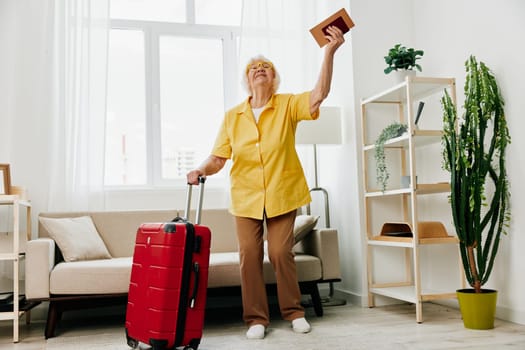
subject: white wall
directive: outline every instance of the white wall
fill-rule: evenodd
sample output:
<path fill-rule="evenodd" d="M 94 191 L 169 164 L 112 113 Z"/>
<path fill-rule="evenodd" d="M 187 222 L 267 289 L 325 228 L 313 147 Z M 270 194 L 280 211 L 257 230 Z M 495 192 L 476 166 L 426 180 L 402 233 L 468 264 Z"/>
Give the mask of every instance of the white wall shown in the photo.
<path fill-rule="evenodd" d="M 43 40 L 49 28 L 51 1 L 7 1 L 0 1 L 0 74 L 0 163 L 10 163 L 11 185 L 25 186 L 29 191 L 29 196 L 33 204 L 33 213 L 38 213 L 47 203 L 47 189 L 48 181 L 46 168 L 48 155 L 47 122 L 49 116 L 50 90 L 45 83 L 50 71 L 48 62 L 50 43 Z M 12 283 L 12 263 L 0 264 L 0 291 L 6 291 Z M 10 231 L 12 223 L 10 208 L 3 206 L 0 210 L 0 232 Z M 11 235 L 1 235 L 0 240 L 5 250 L 7 243 L 12 241 Z M 36 227 L 36 215 L 33 215 L 33 227 Z M 21 278 L 25 275 L 22 267 Z"/>
<path fill-rule="evenodd" d="M 10 68 L 13 63 L 13 56 L 9 55 L 0 55 L 0 77 L 3 77 L 0 80 L 0 125 L 0 163 L 9 163 L 9 133 L 8 116 L 10 107 L 7 102 L 9 99 L 9 84 Z M 13 46 L 13 38 L 9 29 L 12 28 L 14 17 L 9 15 L 12 14 L 11 9 L 7 2 L 0 2 L 0 52 L 8 52 L 12 51 Z"/>
<path fill-rule="evenodd" d="M 484 62 L 495 72 L 505 99 L 507 119 L 513 141 L 508 149 L 507 158 L 508 170 L 512 196 L 511 203 L 513 218 L 508 236 L 502 238 L 499 253 L 493 273 L 486 287 L 498 289 L 499 293 L 497 313 L 498 317 L 525 325 L 525 295 L 521 292 L 525 287 L 525 282 L 522 277 L 525 266 L 525 256 L 520 249 L 525 246 L 525 237 L 522 232 L 524 218 L 519 215 L 525 204 L 523 183 L 518 180 L 525 176 L 524 157 L 519 150 L 523 149 L 525 141 L 517 133 L 524 127 L 523 114 L 525 103 L 523 96 L 522 80 L 525 75 L 525 66 L 522 61 L 525 50 L 523 38 L 525 34 L 525 2 L 518 0 L 493 1 L 487 0 L 416 0 L 393 1 L 389 0 L 351 0 L 351 16 L 355 19 L 356 27 L 352 32 L 353 60 L 356 115 L 360 113 L 358 106 L 360 99 L 371 95 L 389 86 L 389 77 L 382 73 L 384 66 L 383 56 L 394 43 L 399 43 L 425 50 L 425 55 L 420 61 L 423 67 L 422 75 L 431 76 L 456 77 L 459 103 L 463 102 L 464 62 L 471 53 Z M 362 264 L 359 268 L 344 266 L 344 281 L 341 290 L 366 296 Z M 363 255 L 356 245 L 360 242 L 354 236 L 359 227 L 349 223 L 344 226 L 344 235 L 352 235 L 351 244 L 344 247 L 348 254 Z M 449 282 L 436 277 L 433 283 Z M 356 201 L 355 193 L 345 193 Z M 356 154 L 350 153 L 347 157 L 352 158 Z M 361 126 L 356 120 L 356 130 Z M 350 269 L 357 274 L 349 274 Z"/>
<path fill-rule="evenodd" d="M 362 238 L 363 226 L 361 194 L 362 196 L 361 159 L 361 116 L 360 103 L 361 99 L 372 95 L 390 86 L 394 78 L 384 76 L 383 70 L 385 65 L 383 57 L 393 44 L 402 41 L 408 45 L 412 45 L 413 24 L 411 10 L 411 1 L 350 0 L 350 14 L 356 25 L 346 37 L 351 49 L 347 64 L 335 67 L 336 74 L 352 80 L 345 86 L 335 86 L 332 93 L 345 95 L 344 102 L 347 138 L 347 142 L 338 160 L 340 168 L 333 172 L 340 175 L 331 190 L 331 195 L 335 202 L 332 212 L 335 217 L 333 226 L 339 228 L 342 274 L 342 283 L 335 287 L 344 293 L 355 304 L 366 305 L 366 287 L 365 246 Z M 337 64 L 342 57 L 337 57 Z M 326 179 L 322 178 L 324 184 Z"/>
<path fill-rule="evenodd" d="M 525 2 L 518 0 L 493 1 L 487 0 L 465 0 L 461 1 L 445 0 L 438 2 L 426 0 L 414 2 L 416 37 L 416 44 L 426 49 L 425 65 L 427 73 L 433 75 L 450 75 L 456 77 L 458 94 L 462 103 L 463 99 L 464 71 L 464 61 L 472 54 L 491 68 L 499 82 L 506 105 L 506 115 L 513 143 L 508 148 L 507 159 L 509 178 L 511 189 L 511 207 L 513 218 L 508 236 L 502 238 L 499 252 L 494 270 L 487 287 L 499 290 L 498 307 L 498 316 L 519 323 L 525 323 L 525 282 L 522 277 L 525 266 L 525 256 L 519 249 L 525 246 L 525 237 L 521 228 L 525 223 L 520 211 L 525 206 L 524 185 L 520 180 L 525 176 L 524 164 L 525 158 L 520 150 L 524 149 L 525 141 L 518 134 L 524 126 L 523 113 L 525 106 L 523 95 L 522 80 L 525 75 L 525 66 L 522 61 L 525 50 L 525 43 L 523 39 L 525 32 Z"/>
<path fill-rule="evenodd" d="M 24 186 L 28 188 L 30 196 L 37 210 L 47 205 L 48 173 L 47 169 L 49 134 L 47 125 L 50 117 L 51 90 L 47 85 L 51 73 L 50 56 L 51 43 L 45 40 L 48 31 L 53 29 L 49 26 L 52 10 L 49 1 L 0 1 L 0 53 L 0 122 L 0 162 L 10 163 L 12 185 Z"/>

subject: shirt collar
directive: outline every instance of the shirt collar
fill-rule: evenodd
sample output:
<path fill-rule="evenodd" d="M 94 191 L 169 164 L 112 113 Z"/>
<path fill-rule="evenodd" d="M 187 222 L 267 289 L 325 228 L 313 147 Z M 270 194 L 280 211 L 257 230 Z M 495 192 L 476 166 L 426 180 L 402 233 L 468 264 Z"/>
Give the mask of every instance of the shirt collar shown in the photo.
<path fill-rule="evenodd" d="M 250 102 L 249 104 L 250 99 L 250 95 L 244 102 L 243 106 L 240 111 L 241 114 L 247 114 L 251 109 Z M 272 94 L 272 96 L 264 107 L 265 109 L 268 108 L 275 108 L 275 102 L 276 104 L 275 98 L 275 94 Z"/>

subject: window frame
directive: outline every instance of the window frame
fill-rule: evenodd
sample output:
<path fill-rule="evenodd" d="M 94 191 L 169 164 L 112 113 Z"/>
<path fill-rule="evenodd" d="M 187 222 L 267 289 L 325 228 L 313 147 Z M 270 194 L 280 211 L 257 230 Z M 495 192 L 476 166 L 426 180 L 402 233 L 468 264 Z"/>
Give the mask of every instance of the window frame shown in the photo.
<path fill-rule="evenodd" d="M 142 185 L 104 185 L 107 189 L 166 188 L 178 188 L 187 186 L 185 179 L 163 179 L 162 174 L 160 86 L 160 71 L 159 38 L 163 36 L 172 36 L 215 39 L 222 40 L 223 58 L 223 73 L 224 105 L 226 111 L 237 103 L 240 90 L 240 73 L 238 61 L 238 55 L 240 32 L 240 26 L 230 26 L 195 24 L 190 21 L 186 23 L 170 23 L 150 21 L 118 19 L 110 19 L 110 30 L 135 30 L 142 31 L 144 36 L 145 111 L 146 165 L 146 183 Z M 227 175 L 217 176 L 212 185 L 223 187 L 227 182 Z M 217 117 L 221 116 L 225 111 L 218 111 Z M 187 17 L 191 20 L 193 16 Z"/>

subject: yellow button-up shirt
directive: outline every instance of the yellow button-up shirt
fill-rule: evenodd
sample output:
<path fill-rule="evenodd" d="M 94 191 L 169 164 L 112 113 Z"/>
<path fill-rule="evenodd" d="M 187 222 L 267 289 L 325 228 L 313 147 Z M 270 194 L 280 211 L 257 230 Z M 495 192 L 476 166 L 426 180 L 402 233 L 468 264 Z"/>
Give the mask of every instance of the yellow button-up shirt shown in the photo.
<path fill-rule="evenodd" d="M 233 215 L 238 216 L 262 219 L 265 211 L 267 217 L 274 217 L 291 211 L 309 203 L 311 198 L 302 167 L 295 148 L 295 131 L 299 121 L 317 119 L 320 113 L 310 114 L 310 91 L 298 95 L 288 94 L 274 94 L 262 111 L 258 123 L 255 122 L 249 99 L 228 111 L 225 116 L 212 151 L 213 155 L 229 159 L 233 161 L 230 173 L 231 187 L 231 204 L 230 211 Z"/>

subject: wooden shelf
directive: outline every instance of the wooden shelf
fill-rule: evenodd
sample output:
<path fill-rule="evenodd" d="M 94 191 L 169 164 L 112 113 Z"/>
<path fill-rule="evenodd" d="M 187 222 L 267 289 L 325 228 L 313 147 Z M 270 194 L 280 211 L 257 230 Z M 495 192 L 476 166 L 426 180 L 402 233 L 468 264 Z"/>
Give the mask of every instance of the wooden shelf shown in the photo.
<path fill-rule="evenodd" d="M 450 184 L 446 182 L 439 182 L 441 183 L 425 184 L 416 184 L 415 194 L 418 195 L 435 194 L 442 193 L 446 193 L 450 192 Z M 383 191 L 377 190 L 364 193 L 365 197 L 380 197 L 385 196 L 404 195 L 412 193 L 412 188 L 402 188 L 400 189 L 396 189 Z"/>
<path fill-rule="evenodd" d="M 365 232 L 367 245 L 368 306 L 374 306 L 374 294 L 411 302 L 416 304 L 416 322 L 422 323 L 422 302 L 432 300 L 457 297 L 453 291 L 422 291 L 422 274 L 420 268 L 420 247 L 424 245 L 458 245 L 458 239 L 448 233 L 441 220 L 427 221 L 421 220 L 419 195 L 448 194 L 451 190 L 449 182 L 424 183 L 424 177 L 420 176 L 416 184 L 405 188 L 391 188 L 383 191 L 374 184 L 370 173 L 374 171 L 371 153 L 376 150 L 375 144 L 368 140 L 369 135 L 376 134 L 380 127 L 393 117 L 396 121 L 407 125 L 408 129 L 403 135 L 385 141 L 384 147 L 396 156 L 398 174 L 395 178 L 405 176 L 415 179 L 417 174 L 424 175 L 424 170 L 416 168 L 416 149 L 432 145 L 439 145 L 442 139 L 442 130 L 417 129 L 414 119 L 414 104 L 419 100 L 435 102 L 447 89 L 455 102 L 455 78 L 437 78 L 413 76 L 407 77 L 405 81 L 361 101 L 362 120 L 362 157 L 363 163 Z M 404 259 L 398 259 L 401 282 L 379 283 L 373 275 L 386 264 L 390 268 L 390 260 L 374 259 L 373 254 L 385 251 L 376 247 L 405 248 Z M 460 276 L 460 287 L 465 285 L 458 253 L 458 269 Z M 372 105 L 378 106 L 387 104 L 393 106 L 388 108 L 368 108 Z M 383 225 L 380 233 L 375 230 L 378 223 Z M 393 218 L 401 222 L 382 222 Z M 444 199 L 436 196 L 436 200 L 446 203 Z M 437 148 L 433 147 L 428 152 L 438 152 Z M 425 164 L 434 163 L 429 158 Z M 426 217 L 434 217 L 431 212 Z M 429 114 L 426 119 L 433 118 Z M 402 237 L 407 232 L 409 236 Z"/>
<path fill-rule="evenodd" d="M 420 77 L 416 76 L 414 77 L 408 77 L 405 81 L 371 97 L 362 100 L 362 104 L 377 103 L 392 103 L 397 104 L 407 100 L 407 88 L 409 88 L 411 93 L 410 100 L 418 100 L 444 90 L 448 86 L 455 86 L 455 78 L 440 78 Z"/>
<path fill-rule="evenodd" d="M 399 286 L 377 287 L 373 287 L 369 289 L 371 293 L 388 297 L 413 303 L 415 303 L 436 300 L 451 299 L 455 299 L 456 295 L 455 291 L 437 290 L 422 290 L 418 297 L 415 288 L 412 284 L 407 286 Z"/>
<path fill-rule="evenodd" d="M 441 183 L 427 184 L 416 184 L 416 194 L 423 194 L 421 195 L 429 194 L 446 193 L 450 192 L 450 184 L 446 182 L 439 182 Z"/>
<path fill-rule="evenodd" d="M 397 246 L 406 247 L 410 247 L 414 246 L 414 241 L 413 237 L 403 237 L 383 236 L 377 235 L 368 240 L 369 245 L 373 245 L 396 246 L 392 243 L 401 243 Z M 459 242 L 456 236 L 449 236 L 448 237 L 432 238 L 421 238 L 417 241 L 421 245 L 436 244 L 456 244 Z"/>
<path fill-rule="evenodd" d="M 413 139 L 415 143 L 415 146 L 420 147 L 433 144 L 440 143 L 442 136 L 442 130 L 415 130 Z M 386 141 L 384 145 L 385 148 L 409 148 L 409 137 L 408 132 L 398 137 L 392 138 Z M 364 145 L 363 150 L 366 151 L 370 151 L 376 149 L 375 144 Z"/>
<path fill-rule="evenodd" d="M 27 207 L 31 206 L 31 205 L 30 201 L 24 199 L 20 199 L 17 195 L 0 195 L 0 205 L 11 205 L 16 201 L 19 205 Z"/>
<path fill-rule="evenodd" d="M 0 253 L 0 261 L 5 260 L 15 260 L 20 258 L 24 256 L 23 255 L 15 253 Z"/>
<path fill-rule="evenodd" d="M 0 311 L 0 320 L 12 320 L 13 324 L 13 342 L 19 342 L 19 317 L 27 311 L 37 304 L 24 304 L 20 303 L 19 278 L 20 260 L 26 256 L 20 249 L 20 217 L 21 207 L 25 207 L 26 215 L 26 232 L 24 236 L 27 240 L 31 238 L 31 202 L 25 199 L 21 199 L 19 195 L 0 195 L 0 205 L 8 205 L 12 206 L 12 232 L 7 233 L 13 236 L 13 240 L 10 251 L 0 253 L 0 261 L 13 261 L 13 298 L 12 311 Z"/>

